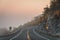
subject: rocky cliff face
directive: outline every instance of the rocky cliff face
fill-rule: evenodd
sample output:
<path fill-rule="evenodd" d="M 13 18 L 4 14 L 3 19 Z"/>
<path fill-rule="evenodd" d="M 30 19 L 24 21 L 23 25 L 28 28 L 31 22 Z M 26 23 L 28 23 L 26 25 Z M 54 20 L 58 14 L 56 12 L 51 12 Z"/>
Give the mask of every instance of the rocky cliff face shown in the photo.
<path fill-rule="evenodd" d="M 49 30 L 48 28 L 49 32 L 50 33 L 55 33 L 60 32 L 59 30 L 60 28 L 60 17 L 54 16 L 48 16 L 47 22 L 48 26 Z"/>
<path fill-rule="evenodd" d="M 48 24 L 48 27 L 49 29 L 48 30 L 49 30 L 49 33 L 59 33 L 60 32 L 59 29 L 60 29 L 60 8 L 59 8 L 60 7 L 60 0 L 54 0 L 54 1 L 52 1 L 52 4 L 50 5 L 51 7 L 49 8 L 50 9 L 50 11 L 48 16 L 47 23 Z M 51 11 L 51 10 L 54 9 L 53 11 Z M 50 12 L 53 12 L 50 14 Z M 52 8 L 52 9 L 51 9 Z"/>
<path fill-rule="evenodd" d="M 41 28 L 41 24 L 40 26 L 40 30 L 41 29 L 44 29 L 44 31 L 50 34 L 55 34 L 60 33 L 60 0 L 55 0 L 51 1 L 51 3 L 50 8 L 46 7 L 44 13 L 44 18 L 46 19 L 45 26 L 42 28 Z M 44 22 L 43 20 L 42 24 Z M 46 17 L 48 18 L 45 18 Z M 47 26 L 46 27 L 46 25 L 47 25 Z"/>

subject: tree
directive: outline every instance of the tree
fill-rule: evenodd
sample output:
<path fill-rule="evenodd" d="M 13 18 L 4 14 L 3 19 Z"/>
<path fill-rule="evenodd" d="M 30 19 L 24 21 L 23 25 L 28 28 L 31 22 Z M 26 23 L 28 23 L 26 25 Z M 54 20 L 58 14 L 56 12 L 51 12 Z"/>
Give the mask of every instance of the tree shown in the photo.
<path fill-rule="evenodd" d="M 9 30 L 12 30 L 12 27 L 10 25 Z"/>

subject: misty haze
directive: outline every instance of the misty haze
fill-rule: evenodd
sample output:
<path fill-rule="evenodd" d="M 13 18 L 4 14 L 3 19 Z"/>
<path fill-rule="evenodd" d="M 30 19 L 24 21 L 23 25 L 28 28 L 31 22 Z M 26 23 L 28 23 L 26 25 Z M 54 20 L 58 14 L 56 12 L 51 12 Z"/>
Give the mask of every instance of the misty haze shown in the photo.
<path fill-rule="evenodd" d="M 60 0 L 0 0 L 0 40 L 60 40 Z"/>

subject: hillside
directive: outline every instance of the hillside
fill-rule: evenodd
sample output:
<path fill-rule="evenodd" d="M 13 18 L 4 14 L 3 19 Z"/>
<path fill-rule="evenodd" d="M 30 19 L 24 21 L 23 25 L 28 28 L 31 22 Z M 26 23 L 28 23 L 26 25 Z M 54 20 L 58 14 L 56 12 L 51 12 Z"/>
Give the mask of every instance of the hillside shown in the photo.
<path fill-rule="evenodd" d="M 48 6 L 44 8 L 44 10 L 43 14 L 40 15 L 34 18 L 34 20 L 32 20 L 32 21 L 25 24 L 22 26 L 28 26 L 29 27 L 38 25 L 36 26 L 38 26 L 42 24 L 43 22 L 44 24 L 42 28 L 40 27 L 39 31 L 41 29 L 42 29 L 50 34 L 55 34 L 60 33 L 60 29 L 59 31 L 60 27 L 60 0 L 53 0 L 55 1 L 51 1 L 50 6 L 49 8 Z"/>

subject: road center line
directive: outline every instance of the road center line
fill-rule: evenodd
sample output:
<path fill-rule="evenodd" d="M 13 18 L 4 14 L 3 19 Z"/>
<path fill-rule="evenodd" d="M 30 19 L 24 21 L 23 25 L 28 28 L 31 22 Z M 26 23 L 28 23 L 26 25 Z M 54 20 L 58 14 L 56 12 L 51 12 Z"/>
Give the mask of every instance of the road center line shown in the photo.
<path fill-rule="evenodd" d="M 30 40 L 31 40 L 29 35 L 29 31 L 27 31 L 27 39 Z"/>

